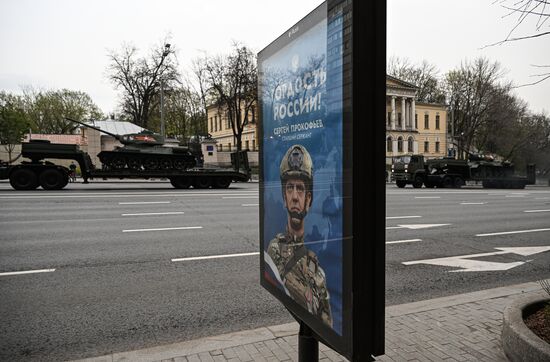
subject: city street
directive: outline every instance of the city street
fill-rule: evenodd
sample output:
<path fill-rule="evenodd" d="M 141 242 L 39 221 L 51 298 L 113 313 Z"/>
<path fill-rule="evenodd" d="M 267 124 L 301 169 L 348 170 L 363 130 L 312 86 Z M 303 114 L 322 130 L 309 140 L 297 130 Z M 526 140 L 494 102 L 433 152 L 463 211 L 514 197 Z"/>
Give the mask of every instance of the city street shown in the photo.
<path fill-rule="evenodd" d="M 175 190 L 166 182 L 98 182 L 87 185 L 70 183 L 65 191 L 13 191 L 7 182 L 0 184 L 0 335 L 0 360 L 68 360 L 148 347 L 293 321 L 287 311 L 259 285 L 258 183 L 237 183 L 224 190 Z M 550 187 L 529 187 L 524 190 L 489 190 L 471 187 L 460 189 L 400 189 L 388 183 L 386 214 L 386 305 L 394 305 L 550 278 Z"/>

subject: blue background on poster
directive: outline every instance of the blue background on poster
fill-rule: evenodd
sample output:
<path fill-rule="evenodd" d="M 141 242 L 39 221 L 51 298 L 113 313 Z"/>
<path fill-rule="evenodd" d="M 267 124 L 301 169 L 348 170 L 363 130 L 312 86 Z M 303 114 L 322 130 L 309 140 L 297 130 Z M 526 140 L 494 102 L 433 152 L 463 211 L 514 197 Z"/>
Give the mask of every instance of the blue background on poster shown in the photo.
<path fill-rule="evenodd" d="M 259 64 L 262 80 L 263 130 L 264 224 L 264 251 L 277 233 L 283 233 L 286 227 L 287 215 L 283 202 L 279 170 L 282 157 L 293 144 L 301 144 L 307 149 L 313 159 L 313 204 L 305 219 L 305 241 L 308 248 L 317 254 L 320 265 L 325 272 L 329 291 L 334 330 L 342 336 L 342 287 L 343 283 L 342 206 L 342 89 L 340 41 L 329 34 L 342 34 L 335 28 L 342 22 L 332 23 L 328 27 L 325 19 Z M 327 53 L 327 29 L 329 36 Z"/>

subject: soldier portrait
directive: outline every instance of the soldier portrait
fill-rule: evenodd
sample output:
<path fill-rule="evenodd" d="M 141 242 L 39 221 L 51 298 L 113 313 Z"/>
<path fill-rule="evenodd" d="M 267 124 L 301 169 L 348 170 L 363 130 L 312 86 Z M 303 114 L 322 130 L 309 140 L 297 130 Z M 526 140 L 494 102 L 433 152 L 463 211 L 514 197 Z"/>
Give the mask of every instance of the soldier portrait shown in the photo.
<path fill-rule="evenodd" d="M 326 275 L 315 252 L 309 249 L 306 241 L 305 230 L 308 213 L 311 209 L 314 197 L 313 188 L 313 161 L 307 149 L 301 145 L 293 145 L 286 152 L 282 158 L 279 169 L 282 198 L 286 214 L 286 226 L 271 239 L 264 254 L 264 261 L 281 289 L 290 297 L 309 312 L 317 317 L 325 324 L 331 327 L 333 326 L 333 319 Z"/>

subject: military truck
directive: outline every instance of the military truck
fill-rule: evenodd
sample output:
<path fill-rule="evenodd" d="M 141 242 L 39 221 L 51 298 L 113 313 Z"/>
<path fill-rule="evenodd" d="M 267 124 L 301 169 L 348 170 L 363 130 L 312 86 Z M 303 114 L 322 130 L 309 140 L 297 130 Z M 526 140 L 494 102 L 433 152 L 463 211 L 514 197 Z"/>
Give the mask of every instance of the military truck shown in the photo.
<path fill-rule="evenodd" d="M 460 188 L 468 181 L 480 182 L 484 188 L 500 188 L 523 189 L 526 185 L 535 183 L 535 166 L 531 164 L 527 168 L 527 176 L 519 176 L 515 175 L 513 163 L 495 161 L 491 158 L 472 154 L 468 160 L 458 160 L 451 157 L 447 157 L 425 160 L 423 155 L 411 155 L 408 163 L 397 162 L 392 165 L 392 179 L 400 189 L 410 184 L 415 188 L 421 188 L 423 185 L 428 188 L 440 187 L 449 188 Z"/>
<path fill-rule="evenodd" d="M 68 183 L 70 170 L 66 167 L 54 163 L 49 160 L 61 159 L 74 160 L 79 164 L 80 171 L 85 184 L 91 179 L 106 179 L 110 178 L 123 179 L 138 179 L 167 178 L 175 188 L 183 189 L 191 187 L 203 189 L 208 188 L 228 188 L 233 181 L 247 182 L 251 175 L 246 151 L 233 152 L 231 159 L 233 168 L 217 168 L 195 167 L 183 169 L 175 168 L 128 168 L 116 168 L 103 165 L 98 169 L 92 162 L 89 154 L 79 149 L 79 145 L 61 144 L 56 144 L 46 140 L 32 140 L 22 143 L 22 156 L 31 161 L 24 161 L 18 165 L 4 166 L 0 172 L 0 179 L 9 179 L 11 186 L 17 190 L 33 190 L 40 186 L 46 190 L 58 190 L 64 188 Z"/>

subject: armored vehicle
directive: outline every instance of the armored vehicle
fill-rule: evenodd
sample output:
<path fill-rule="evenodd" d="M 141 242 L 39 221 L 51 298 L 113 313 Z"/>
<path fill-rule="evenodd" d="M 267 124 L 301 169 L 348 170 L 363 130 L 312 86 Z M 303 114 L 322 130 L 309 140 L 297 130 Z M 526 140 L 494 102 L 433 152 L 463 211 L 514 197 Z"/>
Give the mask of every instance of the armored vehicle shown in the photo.
<path fill-rule="evenodd" d="M 117 135 L 85 123 L 68 118 L 65 119 L 82 125 L 113 137 L 120 142 L 123 146 L 118 146 L 112 151 L 102 151 L 97 155 L 104 168 L 110 170 L 120 170 L 124 169 L 141 170 L 184 170 L 192 168 L 197 165 L 197 157 L 186 147 L 169 147 L 164 145 L 164 137 L 149 131 L 144 131 L 133 134 Z"/>

